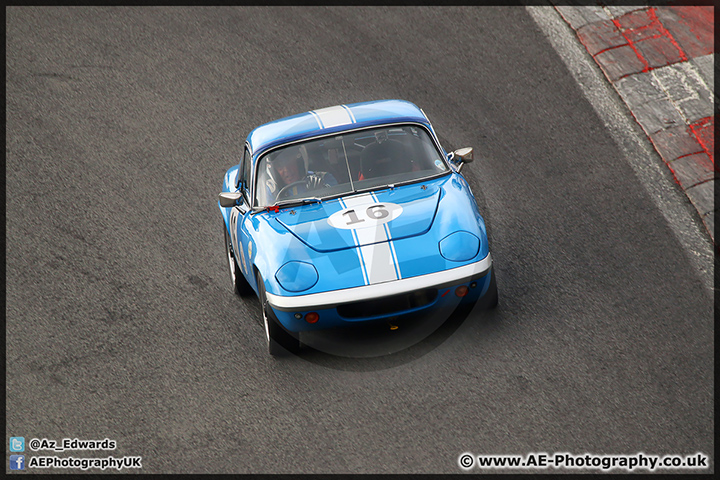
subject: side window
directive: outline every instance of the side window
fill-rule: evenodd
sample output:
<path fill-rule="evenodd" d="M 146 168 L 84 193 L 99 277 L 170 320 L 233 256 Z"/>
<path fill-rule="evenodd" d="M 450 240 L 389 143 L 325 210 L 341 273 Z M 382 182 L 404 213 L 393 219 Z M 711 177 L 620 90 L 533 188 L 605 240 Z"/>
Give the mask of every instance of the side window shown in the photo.
<path fill-rule="evenodd" d="M 245 148 L 244 153 L 243 161 L 242 162 L 239 181 L 243 184 L 243 193 L 245 194 L 246 200 L 249 199 L 250 186 L 248 182 L 251 177 L 251 157 L 247 148 Z"/>

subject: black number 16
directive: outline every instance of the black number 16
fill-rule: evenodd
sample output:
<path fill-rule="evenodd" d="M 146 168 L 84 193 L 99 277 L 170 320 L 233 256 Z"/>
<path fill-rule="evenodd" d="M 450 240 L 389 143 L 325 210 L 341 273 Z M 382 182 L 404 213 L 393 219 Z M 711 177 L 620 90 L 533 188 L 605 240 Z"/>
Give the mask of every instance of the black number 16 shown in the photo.
<path fill-rule="evenodd" d="M 383 204 L 370 206 L 366 209 L 365 213 L 368 218 L 378 220 L 385 218 L 389 215 L 389 211 L 385 207 Z M 345 225 L 351 225 L 363 222 L 366 220 L 358 217 L 354 209 L 344 212 L 343 215 L 348 215 L 349 221 Z"/>

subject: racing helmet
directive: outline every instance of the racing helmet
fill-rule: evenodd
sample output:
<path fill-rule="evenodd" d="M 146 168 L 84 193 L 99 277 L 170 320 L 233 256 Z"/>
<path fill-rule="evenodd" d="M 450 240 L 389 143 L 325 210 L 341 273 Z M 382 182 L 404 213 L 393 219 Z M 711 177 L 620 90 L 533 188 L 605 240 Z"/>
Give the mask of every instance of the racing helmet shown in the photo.
<path fill-rule="evenodd" d="M 267 166 L 267 175 L 275 184 L 281 187 L 287 185 L 279 170 L 285 165 L 292 162 L 296 163 L 298 174 L 298 180 L 303 179 L 307 174 L 307 168 L 305 159 L 302 150 L 303 146 L 290 146 L 281 149 L 268 157 Z"/>

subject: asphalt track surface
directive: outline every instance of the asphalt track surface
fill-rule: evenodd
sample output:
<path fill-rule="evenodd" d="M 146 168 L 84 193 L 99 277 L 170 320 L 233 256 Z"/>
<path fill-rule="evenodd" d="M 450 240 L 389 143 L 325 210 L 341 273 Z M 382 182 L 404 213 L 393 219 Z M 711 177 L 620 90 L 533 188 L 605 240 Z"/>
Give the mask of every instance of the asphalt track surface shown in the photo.
<path fill-rule="evenodd" d="M 460 473 L 459 454 L 525 454 L 531 452 L 687 454 L 713 452 L 713 298 L 676 236 L 553 48 L 524 8 L 15 8 L 6 9 L 7 127 L 7 264 L 7 437 L 116 439 L 115 457 L 141 455 L 145 473 L 347 473 Z M 217 196 L 225 170 L 238 161 L 245 135 L 256 125 L 314 108 L 384 98 L 406 98 L 426 110 L 446 149 L 473 146 L 479 159 L 464 170 L 488 223 L 501 300 L 497 311 L 456 312 L 421 339 L 406 337 L 419 330 L 410 321 L 394 332 L 385 327 L 329 337 L 336 351 L 308 348 L 301 356 L 276 359 L 266 354 L 257 301 L 232 295 L 223 254 Z M 75 452 L 75 456 L 106 457 L 106 452 Z"/>

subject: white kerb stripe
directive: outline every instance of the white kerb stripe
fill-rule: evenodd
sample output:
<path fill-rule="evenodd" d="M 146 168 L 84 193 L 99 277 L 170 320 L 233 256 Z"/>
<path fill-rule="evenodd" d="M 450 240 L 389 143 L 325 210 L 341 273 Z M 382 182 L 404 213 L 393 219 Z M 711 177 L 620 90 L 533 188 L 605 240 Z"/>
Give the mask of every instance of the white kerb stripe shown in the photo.
<path fill-rule="evenodd" d="M 328 128 L 336 126 L 350 124 L 354 122 L 348 110 L 342 106 L 335 106 L 312 111 L 311 113 L 317 114 L 322 122 L 324 128 Z"/>

